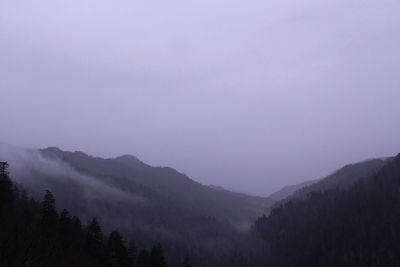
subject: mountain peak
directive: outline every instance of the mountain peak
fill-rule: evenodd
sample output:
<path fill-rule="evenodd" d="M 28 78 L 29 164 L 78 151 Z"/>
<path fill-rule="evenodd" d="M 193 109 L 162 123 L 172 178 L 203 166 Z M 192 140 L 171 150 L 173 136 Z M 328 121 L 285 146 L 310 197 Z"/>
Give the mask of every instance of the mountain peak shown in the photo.
<path fill-rule="evenodd" d="M 113 159 L 120 162 L 128 164 L 134 164 L 147 165 L 136 157 L 132 155 L 126 154 L 125 155 L 119 156 Z"/>
<path fill-rule="evenodd" d="M 45 156 L 51 157 L 54 158 L 61 158 L 63 153 L 63 152 L 60 148 L 56 147 L 48 147 L 44 149 L 40 149 L 40 152 Z"/>
<path fill-rule="evenodd" d="M 59 148 L 54 146 L 49 146 L 51 147 L 48 147 L 44 149 L 41 150 L 44 151 L 58 153 L 63 151 Z"/>
<path fill-rule="evenodd" d="M 126 154 L 124 155 L 122 155 L 115 158 L 117 160 L 139 160 L 138 158 L 132 155 Z"/>

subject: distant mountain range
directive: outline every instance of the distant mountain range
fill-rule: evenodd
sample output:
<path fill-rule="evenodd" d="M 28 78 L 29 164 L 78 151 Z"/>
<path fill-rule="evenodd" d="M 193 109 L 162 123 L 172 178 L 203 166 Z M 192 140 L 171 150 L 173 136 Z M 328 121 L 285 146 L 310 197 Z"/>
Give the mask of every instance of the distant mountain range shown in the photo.
<path fill-rule="evenodd" d="M 255 197 L 218 188 L 203 185 L 170 167 L 152 167 L 133 156 L 127 155 L 109 159 L 94 157 L 82 152 L 67 152 L 55 147 L 39 150 L 21 150 L 3 154 L 1 160 L 10 162 L 11 178 L 25 188 L 36 198 L 41 199 L 46 188 L 52 191 L 56 198 L 56 205 L 60 208 L 66 208 L 84 220 L 97 217 L 106 231 L 118 228 L 128 236 L 133 236 L 142 248 L 160 241 L 172 259 L 182 259 L 186 250 L 196 261 L 196 255 L 203 257 L 218 250 L 227 251 L 232 249 L 232 241 L 238 229 L 248 229 L 256 218 L 262 215 L 274 201 L 269 198 Z M 213 244 L 219 244 L 217 249 Z"/>
<path fill-rule="evenodd" d="M 285 240 L 284 235 L 276 234 L 273 229 L 280 229 L 280 224 L 290 228 L 297 221 L 306 221 L 300 210 L 292 209 L 294 204 L 303 209 L 312 209 L 313 215 L 323 211 L 313 206 L 312 196 L 339 196 L 343 190 L 354 187 L 357 182 L 366 180 L 391 162 L 394 158 L 374 159 L 344 166 L 325 178 L 304 182 L 297 185 L 287 186 L 267 197 L 257 197 L 230 191 L 222 187 L 213 185 L 206 186 L 192 180 L 187 176 L 169 167 L 153 167 L 130 155 L 107 159 L 91 156 L 79 151 L 67 152 L 55 147 L 39 150 L 11 149 L 0 149 L 0 161 L 7 161 L 10 165 L 10 175 L 12 180 L 36 199 L 41 199 L 47 188 L 56 196 L 56 206 L 60 209 L 67 208 L 72 214 L 77 215 L 85 222 L 94 217 L 98 218 L 104 230 L 108 232 L 118 228 L 126 237 L 134 239 L 141 248 L 148 248 L 159 241 L 163 244 L 171 266 L 177 266 L 186 254 L 190 255 L 192 263 L 196 266 L 264 266 L 264 245 L 260 245 L 257 236 L 243 234 L 245 229 L 256 229 L 264 240 L 269 240 L 269 236 L 273 236 L 274 240 Z M 286 220 L 292 213 L 301 216 L 295 220 Z M 272 220 L 267 216 L 272 211 Z M 274 220 L 280 222 L 275 225 Z"/>
<path fill-rule="evenodd" d="M 80 173 L 89 175 L 110 186 L 115 187 L 127 193 L 134 193 L 146 197 L 146 192 L 150 191 L 171 201 L 179 202 L 189 208 L 209 216 L 228 221 L 234 224 L 248 222 L 260 214 L 273 203 L 272 199 L 251 196 L 226 190 L 217 190 L 213 187 L 203 185 L 190 179 L 189 177 L 169 167 L 153 167 L 144 163 L 135 157 L 130 155 L 126 155 L 110 159 L 106 159 L 90 156 L 82 152 L 66 152 L 54 147 L 41 150 L 41 154 L 46 158 L 52 160 L 61 160 L 73 168 Z M 129 188 L 135 185 L 137 186 L 136 191 Z M 143 192 L 139 192 L 142 186 Z"/>

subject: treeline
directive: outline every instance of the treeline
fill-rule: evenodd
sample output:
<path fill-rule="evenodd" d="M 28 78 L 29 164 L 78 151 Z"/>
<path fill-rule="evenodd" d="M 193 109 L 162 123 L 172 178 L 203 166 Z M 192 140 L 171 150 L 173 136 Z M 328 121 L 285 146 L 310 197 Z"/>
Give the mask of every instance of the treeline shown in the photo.
<path fill-rule="evenodd" d="M 255 224 L 255 229 L 258 236 L 265 240 L 264 251 L 264 258 L 270 260 L 270 266 L 400 266 L 400 154 L 368 178 L 357 182 L 347 190 L 334 189 L 321 192 L 312 192 L 305 200 L 292 200 L 273 210 L 268 217 L 264 216 L 258 219 Z"/>
<path fill-rule="evenodd" d="M 0 266 L 79 266 L 146 267 L 162 267 L 167 266 L 162 246 L 158 243 L 149 251 L 144 249 L 138 252 L 134 241 L 130 240 L 127 244 L 118 230 L 112 231 L 108 236 L 103 232 L 97 219 L 93 218 L 87 225 L 83 225 L 77 216 L 73 216 L 65 209 L 59 214 L 55 206 L 55 199 L 51 192 L 47 190 L 41 204 L 32 198 L 28 198 L 27 193 L 16 186 L 11 181 L 7 169 L 9 165 L 5 162 L 0 162 Z M 190 267 L 188 258 L 185 258 L 181 266 Z"/>

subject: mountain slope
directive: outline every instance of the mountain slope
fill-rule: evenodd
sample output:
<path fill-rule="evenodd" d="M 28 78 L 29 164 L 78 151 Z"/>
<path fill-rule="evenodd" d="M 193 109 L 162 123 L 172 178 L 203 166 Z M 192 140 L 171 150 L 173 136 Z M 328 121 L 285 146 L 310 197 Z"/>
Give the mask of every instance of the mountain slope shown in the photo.
<path fill-rule="evenodd" d="M 283 200 L 284 199 L 290 196 L 297 191 L 307 186 L 309 186 L 319 181 L 320 180 L 315 180 L 311 181 L 307 181 L 299 184 L 286 186 L 279 190 L 271 194 L 269 197 L 277 201 Z"/>
<path fill-rule="evenodd" d="M 134 240 L 127 240 L 116 230 L 112 231 L 110 235 L 105 235 L 96 219 L 92 220 L 84 226 L 79 218 L 70 214 L 68 210 L 64 209 L 59 213 L 54 204 L 57 198 L 48 190 L 41 202 L 31 198 L 27 198 L 26 194 L 13 184 L 8 173 L 8 164 L 0 161 L 0 226 L 2 230 L 0 236 L 0 266 L 12 266 L 73 267 L 125 267 L 144 266 L 143 262 L 152 262 L 151 266 L 166 267 L 166 263 L 161 244 L 155 244 L 150 252 L 142 249 L 139 254 Z M 136 255 L 146 255 L 141 257 Z"/>
<path fill-rule="evenodd" d="M 391 158 L 386 158 L 382 159 L 371 159 L 367 160 L 357 163 L 347 165 L 336 171 L 332 174 L 309 186 L 302 188 L 294 193 L 293 196 L 295 198 L 303 198 L 312 192 L 321 191 L 338 188 L 341 189 L 345 189 L 349 187 L 359 180 L 365 178 L 369 176 L 383 167 Z"/>
<path fill-rule="evenodd" d="M 303 198 L 295 198 L 279 207 L 274 209 L 268 217 L 264 216 L 258 219 L 255 224 L 255 228 L 260 237 L 266 241 L 264 255 L 269 258 L 271 266 L 400 266 L 400 248 L 399 244 L 400 234 L 400 215 L 399 211 L 400 203 L 399 193 L 400 189 L 400 153 L 375 173 L 354 183 L 346 189 L 338 188 L 324 191 L 316 191 Z"/>
<path fill-rule="evenodd" d="M 66 208 L 80 217 L 85 222 L 97 216 L 106 232 L 118 227 L 128 238 L 133 237 L 140 247 L 148 247 L 157 242 L 162 243 L 173 265 L 181 260 L 185 253 L 189 254 L 194 264 L 201 262 L 202 266 L 212 266 L 223 259 L 219 255 L 225 255 L 235 247 L 234 239 L 237 234 L 236 228 L 250 225 L 251 221 L 260 216 L 271 203 L 271 199 L 249 196 L 233 192 L 216 190 L 211 187 L 202 185 L 171 168 L 163 167 L 152 167 L 131 156 L 124 156 L 113 159 L 104 159 L 90 156 L 81 152 L 65 152 L 55 147 L 42 150 L 21 151 L 0 155 L 0 160 L 9 161 L 13 179 L 31 192 L 34 197 L 41 198 L 45 189 L 50 189 L 57 198 L 58 207 Z"/>
<path fill-rule="evenodd" d="M 195 207 L 203 213 L 227 220 L 233 223 L 251 220 L 255 216 L 263 212 L 271 203 L 271 199 L 255 197 L 244 197 L 244 194 L 237 193 L 226 191 L 217 191 L 194 181 L 185 175 L 180 173 L 173 169 L 168 167 L 153 167 L 146 164 L 134 157 L 127 155 L 113 159 L 104 159 L 90 156 L 81 152 L 68 152 L 62 151 L 56 148 L 49 148 L 40 151 L 44 157 L 60 159 L 78 171 L 96 177 L 100 177 L 103 181 L 112 186 L 117 186 L 122 190 L 127 191 L 126 184 L 133 183 L 143 186 L 157 193 L 176 201 L 183 202 L 192 208 Z M 260 205 L 253 205 L 257 203 Z"/>
<path fill-rule="evenodd" d="M 277 207 L 290 200 L 295 199 L 303 199 L 307 197 L 307 195 L 313 192 L 318 192 L 337 188 L 340 189 L 345 189 L 349 187 L 359 180 L 367 177 L 377 171 L 390 161 L 393 158 L 382 158 L 378 159 L 371 159 L 356 163 L 347 165 L 324 178 L 317 180 L 305 182 L 297 185 L 286 187 L 269 196 L 269 197 L 278 200 L 270 207 L 270 211 L 273 207 Z"/>

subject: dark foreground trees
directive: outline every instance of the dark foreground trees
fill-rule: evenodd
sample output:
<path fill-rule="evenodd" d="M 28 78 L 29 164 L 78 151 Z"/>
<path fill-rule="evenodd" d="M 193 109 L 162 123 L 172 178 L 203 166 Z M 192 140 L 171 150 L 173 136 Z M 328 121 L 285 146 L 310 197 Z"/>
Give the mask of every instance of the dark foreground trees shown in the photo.
<path fill-rule="evenodd" d="M 87 226 L 82 226 L 81 222 L 78 217 L 72 217 L 65 208 L 59 215 L 55 205 L 56 198 L 47 189 L 43 200 L 40 204 L 33 199 L 27 199 L 26 193 L 15 187 L 10 179 L 7 162 L 0 162 L 0 267 L 27 266 L 96 266 L 131 267 L 135 266 L 152 267 L 162 267 L 166 266 L 165 260 L 161 245 L 157 244 L 152 250 L 144 264 L 138 261 L 135 243 L 131 241 L 128 249 L 123 237 L 118 231 L 114 231 L 107 237 L 103 232 L 99 223 L 95 217 Z"/>

